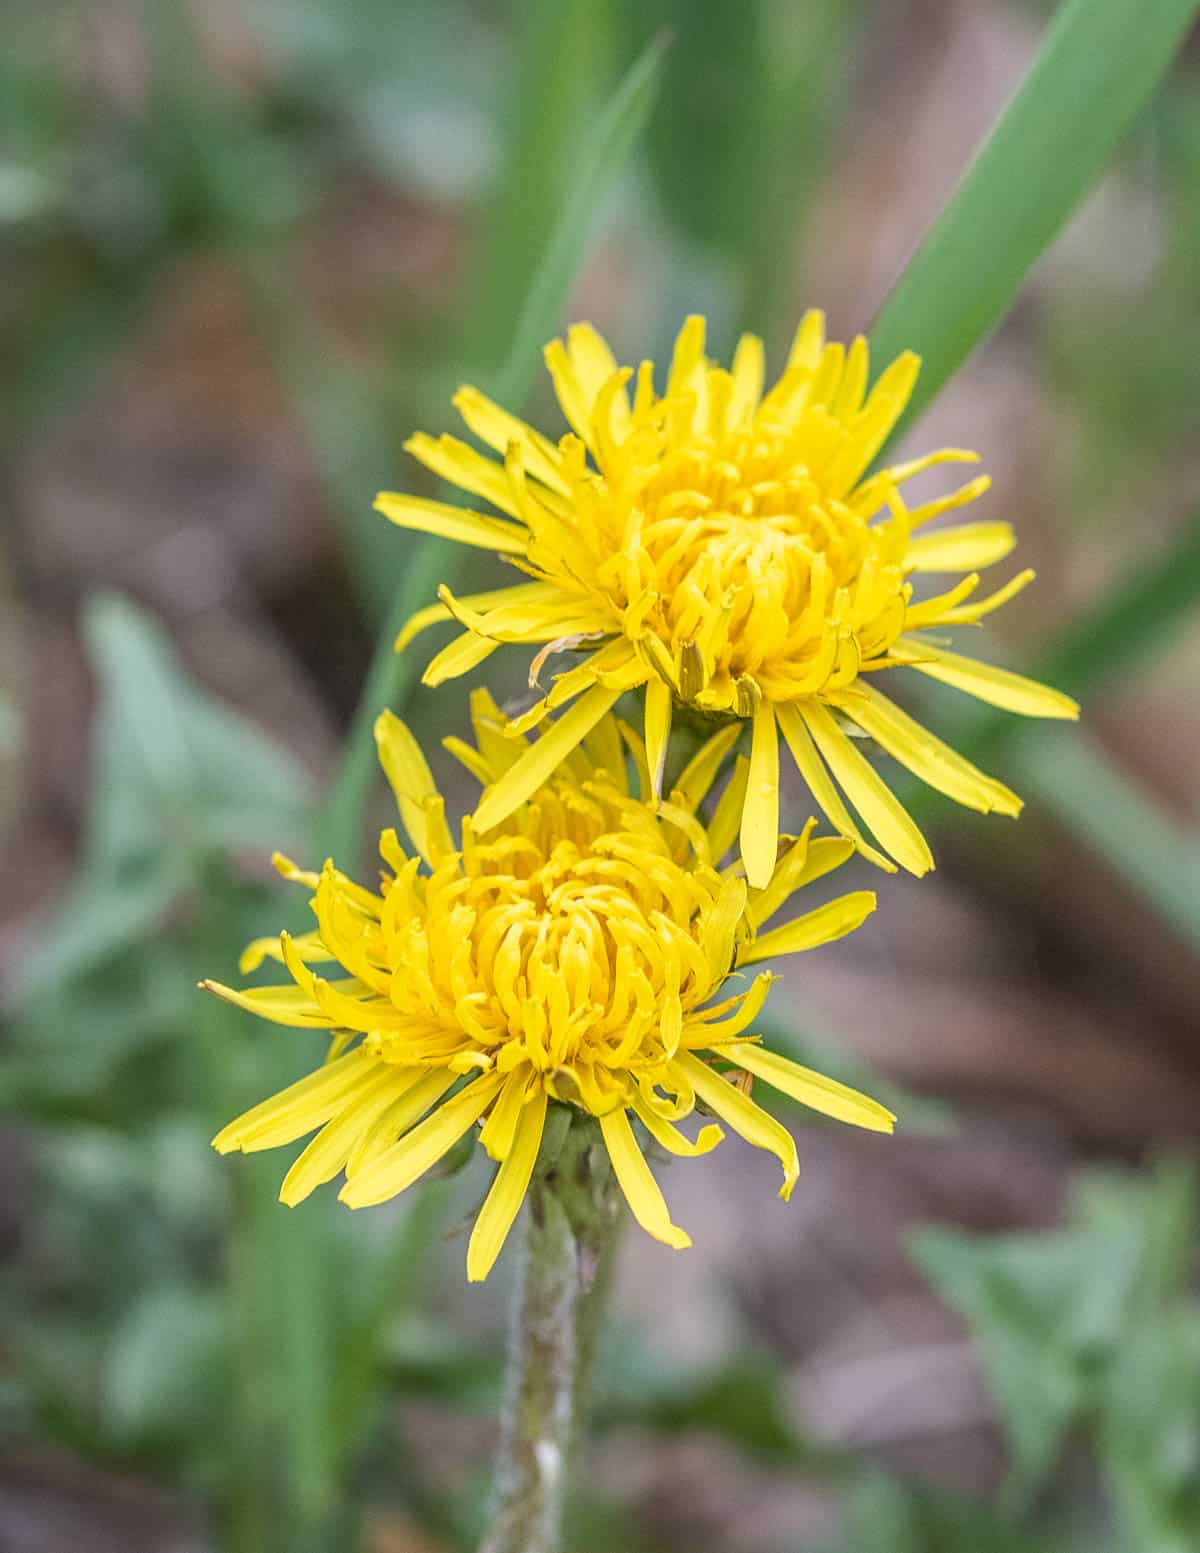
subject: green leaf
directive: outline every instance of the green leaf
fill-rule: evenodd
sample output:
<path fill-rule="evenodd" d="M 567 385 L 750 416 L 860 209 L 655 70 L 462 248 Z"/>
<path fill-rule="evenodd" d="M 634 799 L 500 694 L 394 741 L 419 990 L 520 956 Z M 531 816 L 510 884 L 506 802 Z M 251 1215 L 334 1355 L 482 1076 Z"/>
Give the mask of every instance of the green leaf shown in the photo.
<path fill-rule="evenodd" d="M 151 1287 L 129 1307 L 111 1343 L 102 1384 L 107 1426 L 113 1440 L 127 1445 L 178 1442 L 185 1436 L 204 1436 L 218 1421 L 223 1390 L 224 1315 L 218 1297 L 185 1284 Z"/>
<path fill-rule="evenodd" d="M 523 295 L 553 236 L 562 206 L 571 197 L 581 148 L 605 81 L 613 31 L 610 0 L 531 0 L 520 9 L 521 31 L 512 86 L 505 165 L 487 215 L 480 245 L 480 268 L 468 289 L 467 314 L 458 355 L 471 373 L 493 374 L 512 346 L 512 300 Z"/>
<path fill-rule="evenodd" d="M 978 1342 L 1013 1456 L 1010 1502 L 1024 1505 L 1047 1478 L 1071 1429 L 1096 1410 L 1112 1385 L 1111 1377 L 1132 1330 L 1155 1326 L 1185 1277 L 1194 1234 L 1196 1183 L 1194 1170 L 1167 1162 L 1145 1177 L 1108 1171 L 1085 1175 L 1077 1185 L 1071 1229 L 1038 1235 L 977 1236 L 942 1228 L 919 1229 L 910 1239 L 911 1255 L 945 1300 L 962 1314 Z"/>
<path fill-rule="evenodd" d="M 1110 1267 L 1103 1238 L 1017 1237 L 978 1238 L 955 1231 L 931 1228 L 917 1232 L 909 1241 L 914 1260 L 946 1300 L 965 1317 L 978 1343 L 1013 1456 L 1012 1492 L 1018 1502 L 1026 1502 L 1054 1468 L 1067 1435 L 1093 1399 L 1089 1358 L 1094 1345 L 1112 1339 L 1120 1307 L 1109 1281 Z"/>
<path fill-rule="evenodd" d="M 81 867 L 55 917 L 40 936 L 12 992 L 18 1004 L 62 981 L 88 972 L 148 936 L 206 859 L 242 843 L 259 849 L 296 843 L 309 828 L 308 777 L 291 755 L 247 719 L 210 696 L 182 670 L 165 630 L 150 614 L 119 595 L 101 594 L 89 601 L 84 618 L 85 645 L 99 688 L 99 705 L 93 737 L 94 757 Z"/>
<path fill-rule="evenodd" d="M 562 205 L 553 232 L 520 307 L 508 362 L 493 385 L 497 397 L 510 407 L 521 405 L 527 395 L 543 343 L 557 327 L 601 210 L 651 109 L 661 69 L 663 43 L 656 42 L 635 62 L 588 133 L 578 157 L 571 197 Z M 376 646 L 364 689 L 324 814 L 320 833 L 321 851 L 344 858 L 351 872 L 360 849 L 360 829 L 376 768 L 373 726 L 381 708 L 401 709 L 422 661 L 416 653 L 395 654 L 392 643 L 409 616 L 433 597 L 438 582 L 447 577 L 447 542 L 427 539 L 413 549 L 409 567 Z"/>
<path fill-rule="evenodd" d="M 1189 1302 L 1148 1324 L 1135 1324 L 1129 1328 L 1107 1390 L 1099 1437 L 1103 1465 L 1130 1548 L 1136 1553 L 1192 1553 L 1200 1544 L 1200 1304 Z"/>
<path fill-rule="evenodd" d="M 1065 0 L 1031 69 L 884 305 L 871 334 L 872 351 L 882 363 L 911 348 L 922 354 L 923 369 L 903 426 L 921 412 L 972 351 L 1002 319 L 1035 263 L 1107 164 L 1117 144 L 1161 81 L 1198 8 L 1194 0 Z"/>
<path fill-rule="evenodd" d="M 495 385 L 496 398 L 510 407 L 524 403 L 543 344 L 561 324 L 569 296 L 606 209 L 608 199 L 649 116 L 658 92 L 667 40 L 657 38 L 633 63 L 581 144 L 572 185 L 522 301 L 507 362 Z"/>
<path fill-rule="evenodd" d="M 294 757 L 247 719 L 219 702 L 184 674 L 165 630 L 150 614 L 119 595 L 102 593 L 88 603 L 84 618 L 85 643 L 100 689 L 93 807 L 89 815 L 88 856 L 119 867 L 168 845 L 223 846 L 233 841 L 295 838 L 304 823 L 309 781 Z"/>

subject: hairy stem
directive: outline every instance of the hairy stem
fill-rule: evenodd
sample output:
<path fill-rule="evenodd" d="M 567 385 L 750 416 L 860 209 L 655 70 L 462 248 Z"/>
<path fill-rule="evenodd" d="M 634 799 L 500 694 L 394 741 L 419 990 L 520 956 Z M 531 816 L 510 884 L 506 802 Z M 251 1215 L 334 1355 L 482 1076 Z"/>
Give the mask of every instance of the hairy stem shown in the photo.
<path fill-rule="evenodd" d="M 556 1107 L 528 1197 L 526 1243 L 509 1344 L 509 1388 L 497 1466 L 495 1510 L 479 1553 L 557 1553 L 572 1445 L 585 1410 L 584 1397 L 606 1278 L 596 1276 L 606 1265 L 619 1216 L 618 1198 L 597 1128 L 593 1120 Z"/>

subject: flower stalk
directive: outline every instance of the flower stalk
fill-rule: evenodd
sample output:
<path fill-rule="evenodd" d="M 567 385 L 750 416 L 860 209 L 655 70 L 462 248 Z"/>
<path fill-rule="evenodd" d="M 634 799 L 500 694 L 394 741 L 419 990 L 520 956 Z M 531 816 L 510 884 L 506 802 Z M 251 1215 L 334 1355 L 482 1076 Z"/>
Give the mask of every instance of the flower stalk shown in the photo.
<path fill-rule="evenodd" d="M 608 1280 L 605 1276 L 621 1214 L 620 1199 L 598 1128 L 591 1118 L 556 1105 L 548 1119 L 542 1152 L 529 1189 L 526 1237 L 509 1343 L 508 1390 L 497 1463 L 494 1513 L 479 1553 L 557 1553 L 573 1444 L 585 1419 L 592 1352 Z"/>

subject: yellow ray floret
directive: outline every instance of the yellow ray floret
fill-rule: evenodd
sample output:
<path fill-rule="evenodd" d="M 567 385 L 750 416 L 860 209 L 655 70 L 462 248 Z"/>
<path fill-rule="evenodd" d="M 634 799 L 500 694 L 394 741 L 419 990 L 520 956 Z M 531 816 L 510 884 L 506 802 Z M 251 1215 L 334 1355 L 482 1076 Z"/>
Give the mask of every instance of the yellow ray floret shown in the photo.
<path fill-rule="evenodd" d="M 497 516 L 387 493 L 378 506 L 394 522 L 492 550 L 527 574 L 529 582 L 462 600 L 449 595 L 412 618 L 401 640 L 452 616 L 465 628 L 425 672 L 430 685 L 467 672 L 502 642 L 537 646 L 532 681 L 552 656 L 569 651 L 573 661 L 518 726 L 521 732 L 578 696 L 572 719 L 557 724 L 556 758 L 584 737 L 624 690 L 645 686 L 645 747 L 655 797 L 674 707 L 682 704 L 753 723 L 752 750 L 739 826 L 747 877 L 762 888 L 773 866 L 779 827 L 778 740 L 781 734 L 820 807 L 839 831 L 879 865 L 925 873 L 933 860 L 917 828 L 842 729 L 875 735 L 859 713 L 893 731 L 888 752 L 923 780 L 976 809 L 1014 815 L 1021 807 L 1016 795 L 957 756 L 867 684 L 873 672 L 904 665 L 996 706 L 1030 717 L 1073 718 L 1078 707 L 1059 692 L 947 650 L 914 632 L 975 624 L 1032 580 L 1027 570 L 978 601 L 979 573 L 1011 553 L 1016 535 L 1003 520 L 926 526 L 972 503 L 989 488 L 984 475 L 926 502 L 909 506 L 900 488 L 932 467 L 976 460 L 969 450 L 943 449 L 867 474 L 913 393 L 920 361 L 910 352 L 890 364 L 870 387 L 867 342 L 827 343 L 821 312 L 804 316 L 781 378 L 764 393 L 762 343 L 743 336 L 728 372 L 706 359 L 704 319 L 690 317 L 680 333 L 661 395 L 650 363 L 621 369 L 597 331 L 581 323 L 545 350 L 548 370 L 571 432 L 556 445 L 469 387 L 454 399 L 469 428 L 497 457 L 491 459 L 452 437 L 411 439 L 407 447 L 426 467 L 497 509 Z M 487 799 L 486 822 L 502 822 L 543 780 L 549 756 L 537 747 L 509 769 Z M 917 583 L 942 573 L 962 579 L 942 593 L 918 598 Z"/>
<path fill-rule="evenodd" d="M 566 1104 L 597 1117 L 615 1177 L 640 1225 L 671 1247 L 687 1247 L 646 1160 L 638 1133 L 677 1157 L 705 1155 L 723 1138 L 719 1123 L 705 1123 L 693 1139 L 676 1125 L 701 1103 L 727 1126 L 780 1159 L 786 1197 L 799 1170 L 793 1136 L 748 1095 L 751 1074 L 830 1117 L 890 1133 L 895 1117 L 877 1102 L 763 1049 L 751 1032 L 772 977 L 734 974 L 769 957 L 807 950 L 852 932 L 875 907 L 869 891 L 847 894 L 767 928 L 797 892 L 847 861 L 853 846 L 840 838 L 812 838 L 813 823 L 781 849 L 762 890 L 748 886 L 740 861 L 723 862 L 736 834 L 722 798 L 706 822 L 700 810 L 733 747 L 729 727 L 719 728 L 689 760 L 667 798 L 653 801 L 664 765 L 656 745 L 653 772 L 606 706 L 570 741 L 560 736 L 588 697 L 531 741 L 512 732 L 484 690 L 472 698 L 475 741 L 446 740 L 486 790 L 455 844 L 425 756 L 404 723 L 385 713 L 376 726 L 378 749 L 412 853 L 390 829 L 379 838 L 384 869 L 378 893 L 360 887 L 329 862 L 318 875 L 279 859 L 282 873 L 311 890 L 315 930 L 251 944 L 242 965 L 282 960 L 291 982 L 241 991 L 208 982 L 205 988 L 266 1020 L 334 1035 L 333 1060 L 226 1126 L 213 1141 L 219 1151 L 272 1149 L 314 1133 L 285 1176 L 280 1198 L 291 1205 L 344 1171 L 342 1199 L 353 1208 L 383 1202 L 410 1186 L 473 1129 L 498 1171 L 472 1231 L 467 1260 L 470 1279 L 484 1278 L 502 1247 L 536 1169 L 549 1106 Z M 537 784 L 496 823 L 487 813 L 497 788 L 521 765 L 537 773 Z M 773 764 L 760 753 L 750 761 L 755 784 L 770 786 Z M 632 797 L 626 770 L 641 760 L 645 793 Z"/>

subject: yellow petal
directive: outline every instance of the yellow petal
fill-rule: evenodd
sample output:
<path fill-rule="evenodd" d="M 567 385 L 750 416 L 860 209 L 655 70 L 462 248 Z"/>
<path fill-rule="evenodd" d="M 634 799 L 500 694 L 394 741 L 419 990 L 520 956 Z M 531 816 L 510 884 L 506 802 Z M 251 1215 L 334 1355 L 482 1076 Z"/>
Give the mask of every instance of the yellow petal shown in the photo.
<path fill-rule="evenodd" d="M 382 492 L 375 498 L 374 507 L 397 526 L 440 536 L 454 541 L 504 554 L 525 555 L 529 544 L 529 531 L 497 519 L 443 503 L 395 492 Z"/>
<path fill-rule="evenodd" d="M 332 1179 L 346 1163 L 355 1145 L 364 1133 L 398 1096 L 415 1084 L 421 1073 L 420 1069 L 404 1069 L 380 1062 L 378 1072 L 351 1101 L 345 1102 L 293 1163 L 280 1187 L 279 1200 L 289 1206 L 294 1206 L 309 1196 L 314 1189 Z"/>
<path fill-rule="evenodd" d="M 347 1178 L 351 1179 L 371 1164 L 424 1116 L 458 1080 L 461 1075 L 452 1069 L 402 1069 L 410 1075 L 407 1083 L 386 1108 L 362 1130 L 349 1155 L 345 1166 Z"/>
<path fill-rule="evenodd" d="M 523 1064 L 509 1072 L 499 1096 L 480 1132 L 480 1144 L 494 1161 L 503 1161 L 511 1147 L 529 1083 L 530 1070 L 527 1064 Z"/>
<path fill-rule="evenodd" d="M 1007 556 L 1016 545 L 1016 536 L 1011 524 L 1003 522 L 980 522 L 947 529 L 910 540 L 905 558 L 905 569 L 921 572 L 967 572 L 984 569 Z"/>
<path fill-rule="evenodd" d="M 466 631 L 456 638 L 436 655 L 427 666 L 422 677 L 423 684 L 433 688 L 470 672 L 494 652 L 502 644 L 479 635 L 472 631 Z"/>
<path fill-rule="evenodd" d="M 476 834 L 482 834 L 498 825 L 545 783 L 565 756 L 575 748 L 616 702 L 622 692 L 598 685 L 587 692 L 533 744 L 526 748 L 512 767 L 484 795 L 473 818 Z"/>
<path fill-rule="evenodd" d="M 669 687 L 656 677 L 647 682 L 645 698 L 645 726 L 647 759 L 653 797 L 656 802 L 661 798 L 663 777 L 671 728 L 672 706 L 672 693 Z"/>
<path fill-rule="evenodd" d="M 871 1130 L 893 1133 L 896 1119 L 893 1113 L 879 1103 L 848 1086 L 754 1044 L 744 1043 L 726 1048 L 721 1054 L 748 1071 L 808 1107 L 836 1119 Z"/>
<path fill-rule="evenodd" d="M 857 891 L 836 899 L 744 944 L 738 952 L 736 963 L 740 967 L 780 955 L 804 951 L 835 941 L 856 930 L 876 908 L 877 898 L 873 891 Z"/>
<path fill-rule="evenodd" d="M 416 433 L 404 443 L 405 450 L 442 479 L 473 495 L 479 496 L 510 516 L 519 518 L 520 514 L 504 465 L 483 456 L 461 440 L 449 435 L 435 439 L 424 433 Z"/>
<path fill-rule="evenodd" d="M 706 319 L 700 315 L 689 315 L 677 336 L 668 376 L 667 389 L 668 396 L 685 392 L 690 388 L 693 374 L 703 361 L 706 331 Z"/>
<path fill-rule="evenodd" d="M 495 607 L 525 604 L 540 604 L 559 597 L 561 591 L 556 585 L 538 582 L 528 582 L 504 588 L 491 590 L 459 598 L 458 602 L 473 610 L 487 611 Z M 395 647 L 396 652 L 403 651 L 416 636 L 430 626 L 453 618 L 447 605 L 442 601 L 415 613 L 407 622 L 396 638 Z"/>
<path fill-rule="evenodd" d="M 762 395 L 764 380 L 764 347 L 761 338 L 747 333 L 740 337 L 732 362 L 733 390 L 729 404 L 728 424 L 736 430 L 757 408 Z"/>
<path fill-rule="evenodd" d="M 687 1233 L 672 1223 L 665 1200 L 638 1146 L 624 1108 L 618 1107 L 599 1118 L 602 1134 L 619 1184 L 638 1223 L 655 1238 L 676 1249 L 685 1249 L 692 1244 Z"/>
<path fill-rule="evenodd" d="M 440 797 L 428 765 L 417 741 L 405 724 L 386 709 L 376 720 L 375 737 L 380 761 L 396 798 L 405 829 L 417 851 L 432 867 L 443 856 L 455 850 L 445 819 Z"/>
<path fill-rule="evenodd" d="M 886 871 L 896 872 L 894 863 L 867 843 L 851 817 L 815 747 L 797 705 L 783 704 L 776 707 L 776 716 L 799 772 L 820 808 L 839 832 L 852 840 L 863 856 Z"/>
<path fill-rule="evenodd" d="M 503 1245 L 528 1189 L 540 1148 L 547 1108 L 547 1096 L 540 1083 L 533 1096 L 524 1104 L 517 1119 L 514 1137 L 476 1220 L 469 1242 L 467 1257 L 468 1281 L 481 1281 L 487 1277 Z"/>
<path fill-rule="evenodd" d="M 912 818 L 852 741 L 838 725 L 831 713 L 814 700 L 800 704 L 801 714 L 823 758 L 850 801 L 868 825 L 881 845 L 905 868 L 919 877 L 934 866 L 927 843 Z"/>
<path fill-rule="evenodd" d="M 737 1132 L 754 1146 L 775 1153 L 783 1167 L 784 1181 L 779 1194 L 786 1201 L 789 1197 L 800 1172 L 794 1138 L 786 1128 L 705 1063 L 690 1053 L 678 1055 L 674 1065 L 678 1068 L 699 1097 Z"/>
<path fill-rule="evenodd" d="M 749 761 L 740 754 L 735 761 L 734 769 L 716 804 L 708 828 L 710 855 L 715 865 L 729 851 L 739 830 L 749 776 Z"/>
<path fill-rule="evenodd" d="M 535 430 L 497 405 L 472 386 L 463 386 L 454 394 L 452 402 L 471 431 L 496 452 L 505 455 L 512 444 L 519 445 L 525 469 L 544 485 L 561 495 L 568 496 L 571 490 L 563 477 L 559 452 L 551 442 Z"/>
<path fill-rule="evenodd" d="M 923 727 L 880 692 L 860 681 L 853 690 L 837 697 L 835 702 L 891 756 L 931 786 L 959 803 L 983 813 L 995 811 L 1009 815 L 1019 814 L 1022 800 L 1002 784 L 986 774 Z"/>
<path fill-rule="evenodd" d="M 770 702 L 762 701 L 753 718 L 752 744 L 748 782 L 740 829 L 741 850 L 751 888 L 763 889 L 768 885 L 775 869 L 778 854 L 779 790 L 778 741 L 776 730 L 774 708 Z"/>
<path fill-rule="evenodd" d="M 606 341 L 592 325 L 586 322 L 570 326 L 567 333 L 567 349 L 574 367 L 577 381 L 585 399 L 594 408 L 597 398 L 618 372 L 618 365 Z M 627 436 L 630 428 L 630 411 L 627 394 L 622 387 L 613 397 L 612 412 L 613 431 L 619 443 Z"/>
<path fill-rule="evenodd" d="M 584 738 L 583 747 L 595 770 L 606 771 L 622 794 L 628 795 L 625 751 L 616 719 L 610 715 L 601 719 L 594 729 Z"/>
<path fill-rule="evenodd" d="M 574 365 L 562 341 L 555 339 L 546 346 L 543 353 L 559 404 L 567 421 L 575 432 L 591 451 L 596 451 L 596 438 L 592 426 L 592 401 L 580 384 Z"/>
<path fill-rule="evenodd" d="M 747 1029 L 761 1011 L 774 978 L 770 973 L 764 972 L 756 977 L 748 992 L 735 1000 L 735 1012 L 723 1019 L 708 1019 L 703 1011 L 694 1016 L 687 1029 L 687 1044 L 690 1049 L 699 1050 L 713 1047 L 733 1039 Z M 722 1009 L 729 1004 L 721 1004 Z"/>
<path fill-rule="evenodd" d="M 254 940 L 246 946 L 239 959 L 239 972 L 247 976 L 258 969 L 267 958 L 279 961 L 283 960 L 279 934 Z M 293 936 L 291 942 L 295 952 L 305 963 L 319 963 L 337 959 L 324 943 L 317 929 L 306 933 Z"/>
<path fill-rule="evenodd" d="M 1062 693 L 1018 674 L 953 653 L 923 641 L 903 639 L 893 645 L 890 655 L 894 660 L 910 664 L 926 675 L 1000 708 L 1025 716 L 1075 720 L 1079 714 L 1078 703 Z"/>
<path fill-rule="evenodd" d="M 809 309 L 803 316 L 794 337 L 786 365 L 787 370 L 798 368 L 810 371 L 815 371 L 821 359 L 825 337 L 825 313 L 818 309 Z"/>
<path fill-rule="evenodd" d="M 795 893 L 848 861 L 855 851 L 854 844 L 848 837 L 822 837 L 810 842 L 799 841 L 781 860 L 768 887 L 750 898 L 747 913 L 750 921 L 756 929 L 782 908 Z"/>
<path fill-rule="evenodd" d="M 717 1124 L 708 1124 L 701 1127 L 694 1142 L 686 1137 L 674 1124 L 659 1115 L 636 1094 L 631 1103 L 639 1119 L 656 1142 L 668 1152 L 678 1157 L 695 1158 L 708 1153 L 724 1138 L 724 1132 Z"/>
<path fill-rule="evenodd" d="M 311 1073 L 249 1110 L 222 1129 L 211 1142 L 214 1149 L 223 1154 L 238 1149 L 249 1152 L 292 1141 L 324 1123 L 346 1097 L 378 1071 L 380 1060 L 360 1047 Z"/>
<path fill-rule="evenodd" d="M 741 723 L 733 722 L 720 729 L 706 741 L 686 765 L 673 791 L 672 798 L 674 803 L 690 812 L 694 812 L 707 795 L 726 756 L 737 742 L 741 732 Z"/>
<path fill-rule="evenodd" d="M 434 1165 L 476 1122 L 495 1096 L 504 1079 L 491 1072 L 471 1082 L 345 1184 L 339 1198 L 353 1208 L 377 1204 L 398 1195 Z"/>
<path fill-rule="evenodd" d="M 211 980 L 205 980 L 199 984 L 201 988 L 244 1010 L 275 1023 L 294 1028 L 329 1028 L 330 1020 L 316 1004 L 308 992 L 296 986 L 281 986 L 259 987 L 242 991 Z"/>

